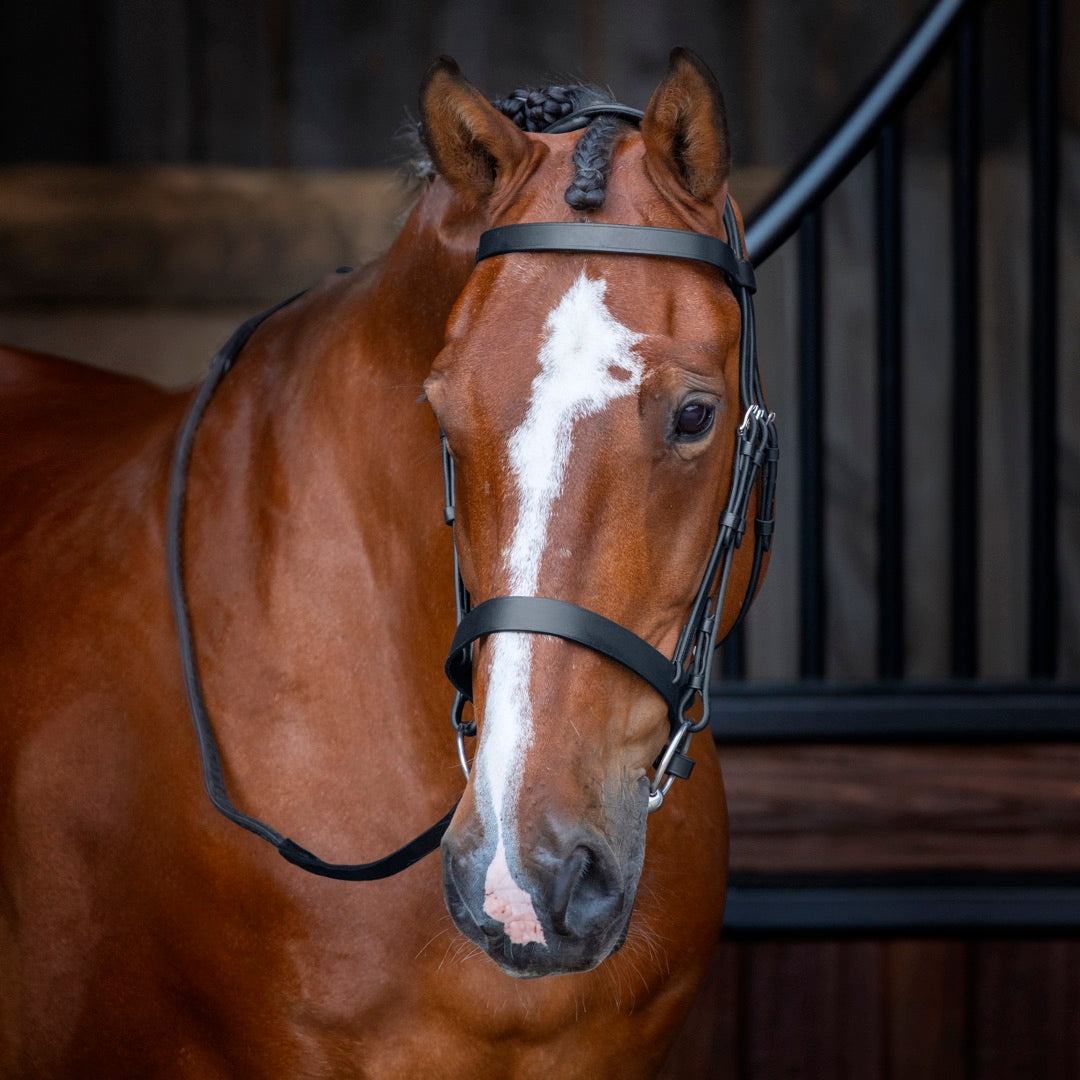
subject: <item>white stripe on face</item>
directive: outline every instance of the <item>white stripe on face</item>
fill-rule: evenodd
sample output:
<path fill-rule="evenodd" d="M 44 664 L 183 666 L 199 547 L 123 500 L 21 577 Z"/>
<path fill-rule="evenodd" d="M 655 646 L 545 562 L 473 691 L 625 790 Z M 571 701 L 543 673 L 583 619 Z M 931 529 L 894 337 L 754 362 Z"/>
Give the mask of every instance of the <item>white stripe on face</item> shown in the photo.
<path fill-rule="evenodd" d="M 642 338 L 616 320 L 605 305 L 606 281 L 589 279 L 582 273 L 547 317 L 528 409 L 523 422 L 508 441 L 510 470 L 516 482 L 519 507 L 518 518 L 505 556 L 510 595 L 535 595 L 551 514 L 565 482 L 575 422 L 598 413 L 616 399 L 637 391 L 645 368 L 633 348 Z M 490 639 L 491 665 L 484 716 L 485 734 L 477 761 L 483 790 L 490 801 L 487 816 L 495 824 L 498 855 L 487 872 L 485 912 L 502 922 L 512 941 L 541 940 L 518 928 L 532 925 L 525 912 L 510 922 L 502 916 L 510 909 L 522 913 L 522 899 L 507 871 L 505 851 L 513 859 L 517 785 L 533 730 L 529 693 L 532 658 L 532 635 L 501 632 Z"/>

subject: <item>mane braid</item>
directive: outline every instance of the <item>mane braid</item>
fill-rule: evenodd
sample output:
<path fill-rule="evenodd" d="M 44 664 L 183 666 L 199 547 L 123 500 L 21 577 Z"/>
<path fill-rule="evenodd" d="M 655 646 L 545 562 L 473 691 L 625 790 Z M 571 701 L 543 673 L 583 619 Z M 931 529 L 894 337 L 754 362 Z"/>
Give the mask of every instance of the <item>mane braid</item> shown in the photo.
<path fill-rule="evenodd" d="M 547 130 L 552 124 L 573 112 L 588 105 L 613 102 L 614 98 L 609 92 L 587 84 L 576 83 L 567 85 L 555 85 L 542 88 L 520 88 L 503 97 L 494 98 L 493 105 L 519 127 L 528 132 L 541 133 Z"/>

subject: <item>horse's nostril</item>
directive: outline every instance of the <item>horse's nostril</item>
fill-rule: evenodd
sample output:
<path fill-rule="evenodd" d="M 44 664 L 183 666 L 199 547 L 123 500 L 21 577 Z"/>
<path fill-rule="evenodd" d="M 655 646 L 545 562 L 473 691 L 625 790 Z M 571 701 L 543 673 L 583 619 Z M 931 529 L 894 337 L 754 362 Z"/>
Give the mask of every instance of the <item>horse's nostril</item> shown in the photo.
<path fill-rule="evenodd" d="M 556 871 L 551 892 L 550 918 L 557 933 L 570 936 L 583 936 L 606 929 L 621 907 L 621 891 L 618 877 L 602 858 L 585 845 L 578 845 Z"/>
<path fill-rule="evenodd" d="M 583 879 L 588 868 L 589 852 L 584 846 L 578 846 L 558 868 L 554 881 L 551 900 L 551 914 L 553 925 L 558 933 L 565 934 L 569 932 L 566 921 L 567 914 L 573 894 Z"/>

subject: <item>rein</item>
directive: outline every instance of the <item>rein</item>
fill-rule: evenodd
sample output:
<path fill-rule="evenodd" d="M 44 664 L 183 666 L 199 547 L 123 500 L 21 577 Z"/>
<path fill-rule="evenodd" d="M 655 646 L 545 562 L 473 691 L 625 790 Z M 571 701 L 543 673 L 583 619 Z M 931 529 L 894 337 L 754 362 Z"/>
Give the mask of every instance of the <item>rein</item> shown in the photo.
<path fill-rule="evenodd" d="M 244 345 L 263 321 L 298 298 L 298 294 L 245 321 L 212 359 L 209 371 L 185 417 L 178 436 L 170 474 L 167 523 L 167 557 L 170 597 L 177 629 L 183 673 L 190 711 L 198 740 L 205 788 L 214 807 L 231 821 L 273 845 L 284 859 L 316 875 L 345 880 L 375 880 L 397 874 L 437 848 L 452 817 L 457 804 L 440 820 L 400 849 L 378 860 L 360 864 L 327 863 L 268 824 L 236 808 L 227 791 L 219 749 L 206 706 L 196 659 L 183 574 L 183 524 L 189 463 L 196 430 L 217 387 L 233 365 Z"/>
<path fill-rule="evenodd" d="M 746 414 L 737 432 L 732 486 L 716 539 L 690 613 L 671 659 L 629 630 L 599 614 L 558 599 L 538 597 L 494 597 L 472 608 L 454 544 L 454 581 L 458 625 L 444 669 L 456 690 L 452 713 L 461 765 L 468 778 L 464 738 L 476 734 L 476 723 L 462 721 L 464 706 L 472 697 L 472 642 L 491 633 L 510 631 L 549 634 L 577 642 L 616 660 L 650 684 L 667 704 L 672 735 L 657 760 L 649 797 L 649 812 L 658 809 L 675 778 L 688 778 L 694 763 L 685 753 L 692 735 L 709 725 L 708 688 L 716 642 L 715 638 L 734 553 L 745 533 L 749 499 L 756 482 L 760 487 L 753 565 L 736 626 L 748 610 L 757 586 L 763 557 L 771 544 L 778 444 L 773 415 L 766 411 L 757 363 L 752 296 L 755 286 L 752 266 L 743 254 L 733 207 L 727 202 L 723 221 L 730 241 L 677 229 L 589 223 L 522 223 L 490 229 L 481 236 L 475 261 L 515 252 L 566 251 L 661 256 L 705 262 L 721 270 L 736 296 L 741 311 L 740 396 Z M 183 528 L 189 464 L 196 431 L 215 391 L 260 323 L 303 294 L 298 294 L 243 322 L 217 354 L 180 427 L 170 473 L 167 513 L 167 570 L 186 693 L 199 747 L 205 788 L 214 807 L 231 821 L 271 844 L 285 860 L 311 873 L 341 880 L 375 880 L 398 874 L 438 847 L 457 807 L 401 848 L 373 862 L 353 864 L 328 863 L 264 822 L 238 809 L 228 794 L 220 752 L 207 709 L 196 657 L 183 573 Z M 622 105 L 594 105 L 570 114 L 546 130 L 551 133 L 576 130 L 601 113 L 639 123 L 641 112 Z M 445 520 L 453 527 L 455 512 L 454 462 L 443 437 Z M 687 715 L 698 697 L 703 705 L 697 721 Z"/>

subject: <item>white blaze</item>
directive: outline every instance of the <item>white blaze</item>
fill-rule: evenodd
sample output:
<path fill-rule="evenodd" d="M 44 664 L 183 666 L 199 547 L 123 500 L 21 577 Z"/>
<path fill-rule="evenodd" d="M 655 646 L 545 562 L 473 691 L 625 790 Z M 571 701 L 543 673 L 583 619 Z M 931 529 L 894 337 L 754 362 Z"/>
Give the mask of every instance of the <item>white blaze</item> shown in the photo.
<path fill-rule="evenodd" d="M 603 410 L 613 400 L 636 392 L 643 376 L 643 363 L 633 349 L 641 337 L 617 321 L 604 304 L 606 281 L 589 279 L 582 273 L 548 316 L 526 416 L 509 440 L 509 464 L 517 489 L 519 515 L 505 556 L 511 595 L 535 595 L 552 511 L 564 485 L 576 422 Z M 528 895 L 515 885 L 507 867 L 506 852 L 515 850 L 514 824 L 518 782 L 532 733 L 532 713 L 529 695 L 533 635 L 501 632 L 490 638 L 491 666 L 484 716 L 485 737 L 477 763 L 497 833 L 497 853 L 487 873 L 485 912 L 502 922 L 512 941 L 544 940 Z"/>

